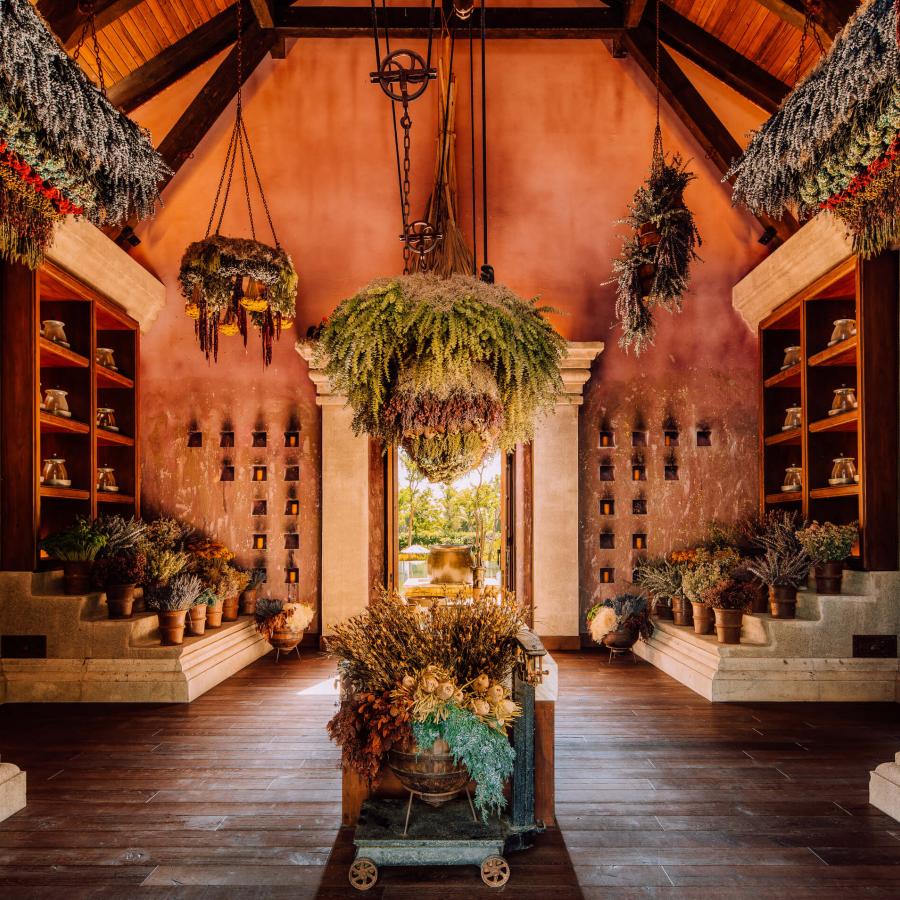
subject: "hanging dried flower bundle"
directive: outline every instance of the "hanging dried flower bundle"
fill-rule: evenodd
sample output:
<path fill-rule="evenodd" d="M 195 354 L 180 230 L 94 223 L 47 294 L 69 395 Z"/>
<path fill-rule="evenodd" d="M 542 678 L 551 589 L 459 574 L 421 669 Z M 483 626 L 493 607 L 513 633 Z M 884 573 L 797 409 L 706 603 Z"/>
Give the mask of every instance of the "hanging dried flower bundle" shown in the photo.
<path fill-rule="evenodd" d="M 249 323 L 258 329 L 262 337 L 264 361 L 267 366 L 271 361 L 272 343 L 294 320 L 298 277 L 288 254 L 281 247 L 271 247 L 256 240 L 232 238 L 214 234 L 202 240 L 189 245 L 182 259 L 179 277 L 182 293 L 186 300 L 185 313 L 196 321 L 195 329 L 201 348 L 208 357 L 217 358 L 219 333 L 228 336 L 241 333 L 246 347 Z"/>
<path fill-rule="evenodd" d="M 319 358 L 338 390 L 346 393 L 354 414 L 354 429 L 390 444 L 401 444 L 422 473 L 432 481 L 446 481 L 477 467 L 486 454 L 531 438 L 535 415 L 553 403 L 562 387 L 558 368 L 565 350 L 564 341 L 543 315 L 551 310 L 521 299 L 502 285 L 485 283 L 461 274 L 444 280 L 428 273 L 375 281 L 341 304 L 321 329 Z"/>
<path fill-rule="evenodd" d="M 630 233 L 623 245 L 622 253 L 613 265 L 617 286 L 616 315 L 623 331 L 618 343 L 626 350 L 632 346 L 638 355 L 654 340 L 653 307 L 661 308 L 671 312 L 681 312 L 683 296 L 689 285 L 691 263 L 698 258 L 695 249 L 702 243 L 692 212 L 685 206 L 683 195 L 685 188 L 696 177 L 686 168 L 679 154 L 667 159 L 662 150 L 660 130 L 657 125 L 651 170 L 645 182 L 636 192 L 623 223 L 630 227 Z"/>
<path fill-rule="evenodd" d="M 792 207 L 804 219 L 823 209 L 831 210 L 847 227 L 857 251 L 868 257 L 878 253 L 900 238 L 900 167 L 897 160 L 900 129 L 900 51 L 898 47 L 898 0 L 869 0 L 846 25 L 828 52 L 754 136 L 744 154 L 732 170 L 735 199 L 755 212 L 777 217 Z"/>
<path fill-rule="evenodd" d="M 66 215 L 83 214 L 97 225 L 121 224 L 133 217 L 142 218 L 151 214 L 158 199 L 158 185 L 168 170 L 151 143 L 148 132 L 119 112 L 89 80 L 78 65 L 64 52 L 29 0 L 4 0 L 0 7 L 0 165 L 0 209 L 4 218 L 0 227 L 0 255 L 36 268 L 52 238 L 54 224 Z"/>

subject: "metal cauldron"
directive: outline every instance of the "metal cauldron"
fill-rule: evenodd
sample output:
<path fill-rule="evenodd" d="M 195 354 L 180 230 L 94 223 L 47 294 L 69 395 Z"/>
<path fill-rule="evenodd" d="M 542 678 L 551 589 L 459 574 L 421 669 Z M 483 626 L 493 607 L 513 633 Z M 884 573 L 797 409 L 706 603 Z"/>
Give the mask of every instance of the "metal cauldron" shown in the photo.
<path fill-rule="evenodd" d="M 470 546 L 437 545 L 430 548 L 427 560 L 427 571 L 432 584 L 472 584 L 474 560 Z"/>

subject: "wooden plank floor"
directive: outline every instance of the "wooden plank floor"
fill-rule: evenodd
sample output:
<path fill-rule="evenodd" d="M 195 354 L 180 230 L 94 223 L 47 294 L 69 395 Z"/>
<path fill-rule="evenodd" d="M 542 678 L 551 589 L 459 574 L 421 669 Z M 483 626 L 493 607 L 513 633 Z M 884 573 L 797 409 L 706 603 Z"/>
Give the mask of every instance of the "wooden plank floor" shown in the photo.
<path fill-rule="evenodd" d="M 867 805 L 868 771 L 900 750 L 900 723 L 895 705 L 712 705 L 645 663 L 618 662 L 609 667 L 598 653 L 559 654 L 561 699 L 557 712 L 557 807 L 561 830 L 543 835 L 535 849 L 511 857 L 513 876 L 503 895 L 518 898 L 755 898 L 900 897 L 900 824 Z M 0 755 L 28 771 L 29 807 L 0 825 L 0 898 L 110 898 L 337 898 L 357 896 L 345 881 L 352 850 L 351 834 L 340 829 L 338 756 L 323 732 L 336 700 L 331 662 L 316 654 L 299 662 L 265 658 L 188 706 L 0 705 Z M 387 869 L 369 897 L 399 898 L 492 896 L 472 869 Z"/>

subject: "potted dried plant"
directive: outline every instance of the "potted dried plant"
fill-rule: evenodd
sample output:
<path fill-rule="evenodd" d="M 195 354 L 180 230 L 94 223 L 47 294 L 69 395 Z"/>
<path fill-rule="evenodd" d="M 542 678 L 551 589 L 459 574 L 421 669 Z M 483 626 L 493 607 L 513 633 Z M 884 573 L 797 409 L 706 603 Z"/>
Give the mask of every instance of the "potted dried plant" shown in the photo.
<path fill-rule="evenodd" d="M 104 556 L 95 561 L 92 576 L 94 585 L 105 592 L 109 618 L 128 618 L 132 615 L 134 602 L 134 592 L 137 585 L 143 581 L 147 564 L 147 559 L 144 553 L 133 551 L 122 551 L 113 556 Z"/>
<path fill-rule="evenodd" d="M 683 567 L 663 557 L 640 561 L 635 572 L 635 582 L 641 586 L 654 601 L 654 611 L 658 619 L 673 620 L 674 605 L 675 597 L 683 597 L 681 584 L 683 573 Z"/>
<path fill-rule="evenodd" d="M 166 584 L 155 587 L 150 593 L 147 599 L 147 607 L 158 614 L 162 645 L 179 645 L 183 643 L 186 614 L 192 608 L 203 590 L 202 581 L 195 575 L 183 573 L 174 577 Z"/>
<path fill-rule="evenodd" d="M 797 538 L 814 564 L 814 574 L 817 592 L 823 594 L 840 594 L 845 560 L 849 556 L 858 537 L 858 526 L 856 522 L 846 525 L 838 525 L 828 522 L 821 524 L 815 522 L 797 533 Z"/>
<path fill-rule="evenodd" d="M 257 593 L 261 585 L 265 582 L 266 572 L 264 568 L 254 568 L 248 571 L 248 582 L 240 596 L 240 615 L 254 615 L 257 599 Z"/>
<path fill-rule="evenodd" d="M 62 561 L 66 594 L 72 595 L 87 594 L 90 589 L 90 577 L 95 559 L 107 543 L 107 537 L 99 532 L 91 521 L 85 518 L 78 518 L 75 524 L 69 528 L 48 536 L 42 543 L 42 547 L 52 559 Z"/>
<path fill-rule="evenodd" d="M 713 610 L 715 617 L 715 626 L 718 642 L 725 644 L 738 644 L 740 640 L 743 616 L 751 610 L 754 594 L 753 588 L 749 583 L 728 578 L 706 589 L 703 595 L 704 601 Z"/>
<path fill-rule="evenodd" d="M 630 650 L 639 638 L 647 639 L 653 634 L 653 626 L 650 620 L 648 601 L 644 596 L 632 594 L 624 594 L 615 598 L 606 600 L 594 605 L 587 613 L 587 623 L 592 639 L 599 644 L 613 650 Z"/>
<path fill-rule="evenodd" d="M 236 621 L 239 615 L 239 597 L 248 584 L 250 577 L 248 573 L 229 565 L 226 572 L 227 582 L 221 583 L 221 589 L 224 595 L 222 615 L 222 620 L 227 622 Z"/>
<path fill-rule="evenodd" d="M 186 621 L 186 626 L 188 633 L 194 636 L 200 636 L 205 633 L 208 607 L 216 602 L 216 595 L 208 588 L 204 588 L 196 599 L 194 605 L 189 609 Z"/>
<path fill-rule="evenodd" d="M 797 590 L 806 584 L 811 563 L 809 555 L 797 537 L 797 526 L 799 518 L 796 513 L 774 511 L 767 515 L 755 539 L 764 552 L 762 556 L 747 562 L 746 569 L 770 587 L 770 612 L 773 618 L 796 618 Z"/>
<path fill-rule="evenodd" d="M 729 578 L 740 564 L 740 557 L 732 547 L 724 547 L 716 550 L 697 549 L 693 562 L 684 564 L 684 572 L 682 578 L 682 586 L 684 595 L 691 604 L 695 633 L 703 635 L 712 633 L 714 625 L 713 609 L 706 600 L 706 592 L 711 588 Z"/>
<path fill-rule="evenodd" d="M 293 603 L 286 603 L 279 599 L 261 598 L 256 601 L 255 617 L 257 630 L 279 653 L 289 653 L 299 646 L 304 634 L 314 615 L 314 609 L 307 604 Z"/>

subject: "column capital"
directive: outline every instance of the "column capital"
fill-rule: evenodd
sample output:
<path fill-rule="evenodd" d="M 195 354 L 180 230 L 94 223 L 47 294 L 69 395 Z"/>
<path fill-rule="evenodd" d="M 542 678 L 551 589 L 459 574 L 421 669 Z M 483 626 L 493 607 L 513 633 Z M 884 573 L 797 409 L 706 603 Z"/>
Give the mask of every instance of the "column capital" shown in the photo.
<path fill-rule="evenodd" d="M 590 378 L 591 363 L 606 349 L 603 341 L 581 342 L 568 341 L 566 353 L 560 365 L 560 373 L 564 387 L 564 393 L 557 401 L 557 405 L 582 405 L 584 386 Z"/>
<path fill-rule="evenodd" d="M 316 405 L 321 406 L 344 406 L 347 400 L 346 395 L 335 390 L 331 380 L 322 368 L 316 367 L 313 363 L 317 349 L 315 342 L 309 339 L 300 339 L 295 344 L 295 350 L 309 365 L 309 376 L 316 388 Z"/>

